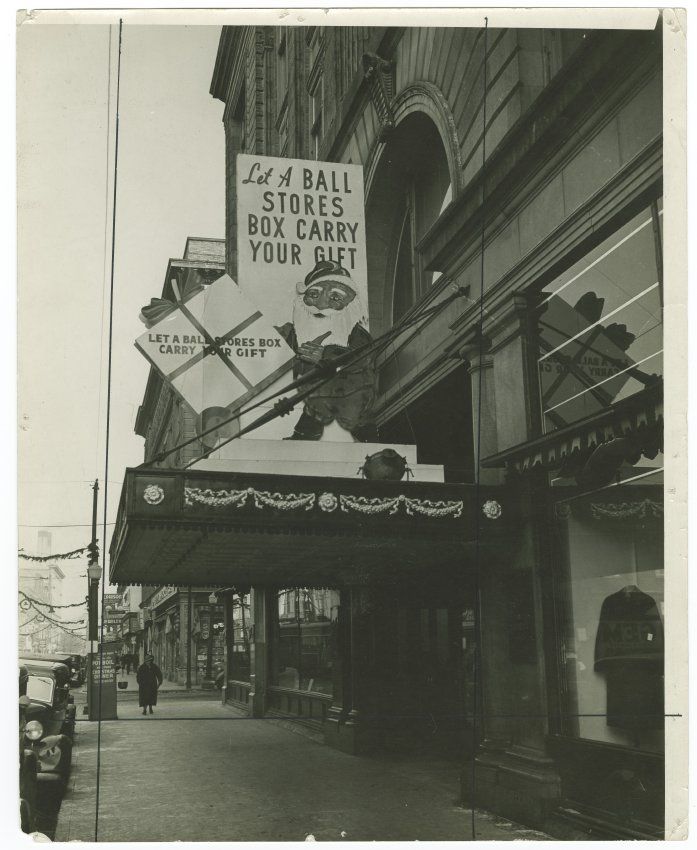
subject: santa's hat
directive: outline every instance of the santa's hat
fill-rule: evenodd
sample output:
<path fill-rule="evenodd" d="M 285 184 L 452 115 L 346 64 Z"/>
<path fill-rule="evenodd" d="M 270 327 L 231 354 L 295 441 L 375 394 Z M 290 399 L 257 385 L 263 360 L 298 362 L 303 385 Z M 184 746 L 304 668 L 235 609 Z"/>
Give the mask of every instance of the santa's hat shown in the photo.
<path fill-rule="evenodd" d="M 337 263 L 332 261 L 323 260 L 316 263 L 315 267 L 306 277 L 303 281 L 297 283 L 297 291 L 301 294 L 310 286 L 314 284 L 335 283 L 348 287 L 355 293 L 356 287 L 349 272 Z"/>

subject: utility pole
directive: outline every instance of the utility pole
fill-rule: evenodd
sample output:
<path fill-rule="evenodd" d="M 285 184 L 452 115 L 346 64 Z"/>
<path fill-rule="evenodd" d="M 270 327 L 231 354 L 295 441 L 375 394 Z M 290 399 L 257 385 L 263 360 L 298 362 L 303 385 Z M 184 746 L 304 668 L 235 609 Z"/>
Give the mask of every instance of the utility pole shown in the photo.
<path fill-rule="evenodd" d="M 192 684 L 191 678 L 192 658 L 192 610 L 193 606 L 192 599 L 192 586 L 188 586 L 187 625 L 187 658 L 186 681 L 186 690 L 191 690 Z"/>
<path fill-rule="evenodd" d="M 92 539 L 89 548 L 90 556 L 87 570 L 88 582 L 88 637 L 90 654 L 93 650 L 93 642 L 98 640 L 98 596 L 99 576 L 95 579 L 96 571 L 99 567 L 99 553 L 97 539 L 97 514 L 99 485 L 96 479 L 93 486 Z"/>

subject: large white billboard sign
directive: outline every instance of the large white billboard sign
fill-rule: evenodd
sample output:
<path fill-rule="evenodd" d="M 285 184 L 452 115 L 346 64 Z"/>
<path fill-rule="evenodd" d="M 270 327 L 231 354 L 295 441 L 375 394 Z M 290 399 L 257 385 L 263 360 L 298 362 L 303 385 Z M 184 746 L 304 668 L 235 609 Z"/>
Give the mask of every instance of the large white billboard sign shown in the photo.
<path fill-rule="evenodd" d="M 259 307 L 267 319 L 278 325 L 291 321 L 299 286 L 320 261 L 327 260 L 336 263 L 348 272 L 353 287 L 367 317 L 367 270 L 362 166 L 327 162 L 237 154 L 237 185 L 238 281 L 240 286 Z"/>

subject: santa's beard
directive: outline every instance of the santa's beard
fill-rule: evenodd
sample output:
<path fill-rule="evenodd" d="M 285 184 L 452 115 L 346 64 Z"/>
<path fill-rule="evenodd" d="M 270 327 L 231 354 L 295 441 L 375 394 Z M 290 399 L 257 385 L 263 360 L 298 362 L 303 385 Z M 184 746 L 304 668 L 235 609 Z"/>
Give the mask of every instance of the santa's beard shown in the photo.
<path fill-rule="evenodd" d="M 293 307 L 293 324 L 295 328 L 298 344 L 313 341 L 329 331 L 332 333 L 320 344 L 325 345 L 333 344 L 346 347 L 351 333 L 356 324 L 365 324 L 365 319 L 358 297 L 355 298 L 341 310 L 327 308 L 320 311 L 319 308 L 307 306 L 300 295 L 296 300 Z M 313 314 L 322 312 L 323 317 L 319 318 Z"/>

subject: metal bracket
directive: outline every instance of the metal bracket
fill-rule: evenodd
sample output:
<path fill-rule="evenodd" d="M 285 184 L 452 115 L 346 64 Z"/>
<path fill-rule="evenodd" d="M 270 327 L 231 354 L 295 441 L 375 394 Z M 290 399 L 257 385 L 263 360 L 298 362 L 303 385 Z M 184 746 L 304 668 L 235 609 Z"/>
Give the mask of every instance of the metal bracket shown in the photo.
<path fill-rule="evenodd" d="M 391 106 L 394 95 L 394 67 L 392 62 L 388 61 L 373 53 L 365 53 L 362 58 L 364 77 L 368 84 L 372 102 L 377 112 L 380 123 L 380 129 L 379 138 L 382 143 L 387 141 L 395 126 L 395 116 Z"/>

